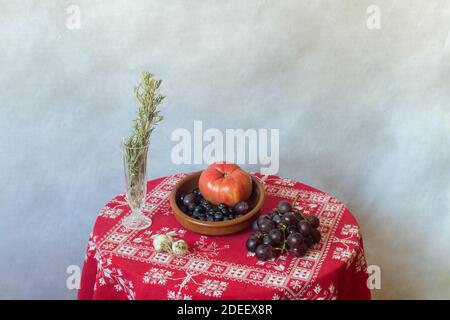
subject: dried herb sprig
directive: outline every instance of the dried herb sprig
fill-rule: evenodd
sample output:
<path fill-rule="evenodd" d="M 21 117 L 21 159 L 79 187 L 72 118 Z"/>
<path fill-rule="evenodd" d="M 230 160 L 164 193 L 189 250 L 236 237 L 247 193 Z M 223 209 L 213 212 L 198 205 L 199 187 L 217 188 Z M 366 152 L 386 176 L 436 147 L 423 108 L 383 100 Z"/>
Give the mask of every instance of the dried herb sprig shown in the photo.
<path fill-rule="evenodd" d="M 135 201 L 137 206 L 140 199 L 139 194 L 142 190 L 142 185 L 146 183 L 145 178 L 145 171 L 147 152 L 150 136 L 156 125 L 164 119 L 158 108 L 165 98 L 159 91 L 162 80 L 155 80 L 153 74 L 143 71 L 142 80 L 134 89 L 135 96 L 138 101 L 139 105 L 137 112 L 137 117 L 133 122 L 133 132 L 128 138 L 124 139 L 125 153 L 125 161 L 127 161 L 128 177 L 131 196 L 131 201 Z"/>
<path fill-rule="evenodd" d="M 158 123 L 164 119 L 157 107 L 164 101 L 165 97 L 159 93 L 159 90 L 162 80 L 155 80 L 153 74 L 147 72 L 143 72 L 142 80 L 134 89 L 135 96 L 139 103 L 137 117 L 134 121 L 133 126 L 133 132 L 125 142 L 125 146 L 132 148 L 139 148 L 147 145 L 151 134 Z"/>

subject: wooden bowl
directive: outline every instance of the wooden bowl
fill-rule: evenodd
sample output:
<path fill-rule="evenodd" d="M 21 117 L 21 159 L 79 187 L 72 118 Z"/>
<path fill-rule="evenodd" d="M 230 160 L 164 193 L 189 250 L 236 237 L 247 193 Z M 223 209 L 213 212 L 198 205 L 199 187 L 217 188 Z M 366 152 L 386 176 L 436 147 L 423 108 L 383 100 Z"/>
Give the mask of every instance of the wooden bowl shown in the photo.
<path fill-rule="evenodd" d="M 213 222 L 197 220 L 184 213 L 179 207 L 177 201 L 179 195 L 188 193 L 197 188 L 199 179 L 202 172 L 197 172 L 186 177 L 177 184 L 170 195 L 170 204 L 177 220 L 186 228 L 197 233 L 205 235 L 225 235 L 238 232 L 250 226 L 254 220 L 259 214 L 263 207 L 265 199 L 265 194 L 264 185 L 259 180 L 252 176 L 253 186 L 253 191 L 248 203 L 253 209 L 241 217 L 229 221 Z"/>

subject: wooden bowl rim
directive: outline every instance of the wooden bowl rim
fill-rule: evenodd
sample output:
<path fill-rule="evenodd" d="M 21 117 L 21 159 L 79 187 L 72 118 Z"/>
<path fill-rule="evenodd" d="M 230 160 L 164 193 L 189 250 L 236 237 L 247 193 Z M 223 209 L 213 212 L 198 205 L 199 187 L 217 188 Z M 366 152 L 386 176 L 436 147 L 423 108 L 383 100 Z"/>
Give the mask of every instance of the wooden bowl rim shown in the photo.
<path fill-rule="evenodd" d="M 264 205 L 266 196 L 264 185 L 258 178 L 250 174 L 251 178 L 259 192 L 259 196 L 255 206 L 254 205 L 253 209 L 241 217 L 228 221 L 215 222 L 203 221 L 196 219 L 192 218 L 183 212 L 179 207 L 176 200 L 176 196 L 178 192 L 181 187 L 187 180 L 192 179 L 196 176 L 200 176 L 203 170 L 190 174 L 178 182 L 175 187 L 172 191 L 170 197 L 170 202 L 172 209 L 176 215 L 180 215 L 186 220 L 196 225 L 210 228 L 214 227 L 218 227 L 222 228 L 230 226 L 237 225 L 246 221 L 253 218 L 257 213 L 261 211 Z"/>

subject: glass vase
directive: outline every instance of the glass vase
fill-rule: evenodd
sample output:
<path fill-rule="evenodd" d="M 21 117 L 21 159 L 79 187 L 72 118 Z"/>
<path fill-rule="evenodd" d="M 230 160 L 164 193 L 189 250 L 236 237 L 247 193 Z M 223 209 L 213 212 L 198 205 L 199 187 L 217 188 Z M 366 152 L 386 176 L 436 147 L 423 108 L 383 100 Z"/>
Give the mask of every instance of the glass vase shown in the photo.
<path fill-rule="evenodd" d="M 131 214 L 124 218 L 122 225 L 127 228 L 133 230 L 141 230 L 150 227 L 152 223 L 151 219 L 143 214 L 142 210 L 145 200 L 147 188 L 147 177 L 146 173 L 147 169 L 147 162 L 148 144 L 142 147 L 133 147 L 127 146 L 123 141 L 123 155 L 126 190 L 126 200 L 131 210 Z"/>

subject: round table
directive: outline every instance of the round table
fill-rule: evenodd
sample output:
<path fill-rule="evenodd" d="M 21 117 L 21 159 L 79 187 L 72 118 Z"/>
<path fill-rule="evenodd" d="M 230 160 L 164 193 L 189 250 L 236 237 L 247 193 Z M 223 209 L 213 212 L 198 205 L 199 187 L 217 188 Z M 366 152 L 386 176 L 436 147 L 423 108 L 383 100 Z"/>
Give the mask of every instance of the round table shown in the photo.
<path fill-rule="evenodd" d="M 245 243 L 252 230 L 248 229 L 236 234 L 225 236 L 206 236 L 194 233 L 182 227 L 175 218 L 169 204 L 169 196 L 172 189 L 187 174 L 179 174 L 149 181 L 144 213 L 153 219 L 152 227 L 139 231 L 128 230 L 120 223 L 130 212 L 123 193 L 112 199 L 100 212 L 89 240 L 78 295 L 79 299 L 271 299 L 370 299 L 370 291 L 367 286 L 367 268 L 361 236 L 357 222 L 347 208 L 337 200 L 325 193 L 291 179 L 255 174 L 265 185 L 267 196 L 263 214 L 274 208 L 280 199 L 292 200 L 299 194 L 297 205 L 306 214 L 314 214 L 320 217 L 322 240 L 309 250 L 305 257 L 299 258 L 284 254 L 265 262 L 258 261 L 254 254 L 247 251 Z M 180 239 L 184 239 L 190 245 L 190 254 L 183 257 L 154 252 L 152 244 L 152 235 L 169 233 Z"/>

